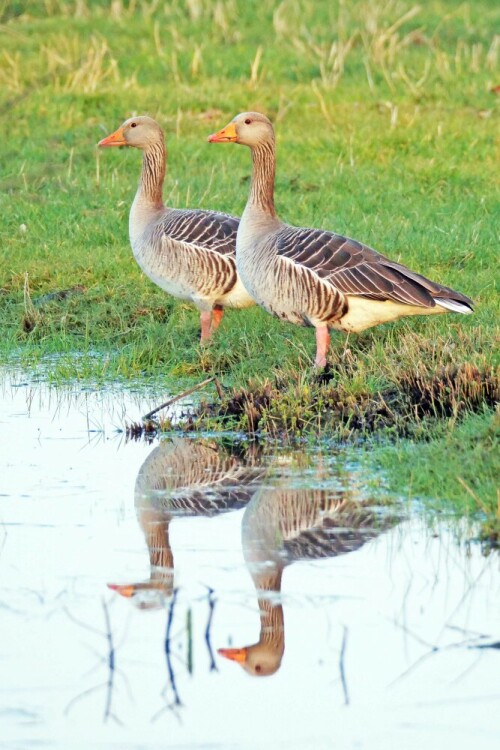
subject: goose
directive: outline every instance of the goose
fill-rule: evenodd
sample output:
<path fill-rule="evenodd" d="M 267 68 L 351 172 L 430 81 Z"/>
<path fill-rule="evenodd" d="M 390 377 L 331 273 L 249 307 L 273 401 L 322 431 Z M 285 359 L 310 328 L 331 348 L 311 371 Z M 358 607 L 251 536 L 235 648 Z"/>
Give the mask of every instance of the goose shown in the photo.
<path fill-rule="evenodd" d="M 114 132 L 99 142 L 100 147 L 130 146 L 143 150 L 142 174 L 129 217 L 129 234 L 134 257 L 143 271 L 155 284 L 174 297 L 192 301 L 200 311 L 201 343 L 205 343 L 221 321 L 225 307 L 244 308 L 255 303 L 242 285 L 235 268 L 235 247 L 238 219 L 225 213 L 199 209 L 182 209 L 166 207 L 163 202 L 162 193 L 166 161 L 166 151 L 162 129 L 155 120 L 147 116 L 129 118 Z"/>
<path fill-rule="evenodd" d="M 244 456 L 238 456 L 236 451 L 232 452 L 217 442 L 205 439 L 175 438 L 163 441 L 148 455 L 139 470 L 135 484 L 134 495 L 137 518 L 148 547 L 150 567 L 150 576 L 148 580 L 130 583 L 108 583 L 108 587 L 129 600 L 140 609 L 154 609 L 160 607 L 173 594 L 174 574 L 174 559 L 169 539 L 169 526 L 173 519 L 191 516 L 212 517 L 221 513 L 242 508 L 248 503 L 265 471 L 257 465 L 250 448 Z"/>
<path fill-rule="evenodd" d="M 259 677 L 270 676 L 279 670 L 285 650 L 285 632 L 283 608 L 280 599 L 282 576 L 285 567 L 299 560 L 311 560 L 342 555 L 356 550 L 394 523 L 394 518 L 379 519 L 348 491 L 333 493 L 329 490 L 263 486 L 257 489 L 245 510 L 242 523 L 242 544 L 245 561 L 256 588 L 260 613 L 260 636 L 256 643 L 243 647 L 218 648 L 219 655 L 237 663 L 250 675 Z"/>
<path fill-rule="evenodd" d="M 432 314 L 450 312 L 472 313 L 472 301 L 463 294 L 429 280 L 357 241 L 330 231 L 310 228 L 299 228 L 283 223 L 277 216 L 274 205 L 275 159 L 275 139 L 273 125 L 265 115 L 255 112 L 246 112 L 236 116 L 228 125 L 207 139 L 212 143 L 234 142 L 251 147 L 253 170 L 249 197 L 239 224 L 236 246 L 236 266 L 242 282 L 259 305 L 282 320 L 316 328 L 316 365 L 319 369 L 325 366 L 330 339 L 329 328 L 347 333 L 356 332 L 408 315 Z"/>

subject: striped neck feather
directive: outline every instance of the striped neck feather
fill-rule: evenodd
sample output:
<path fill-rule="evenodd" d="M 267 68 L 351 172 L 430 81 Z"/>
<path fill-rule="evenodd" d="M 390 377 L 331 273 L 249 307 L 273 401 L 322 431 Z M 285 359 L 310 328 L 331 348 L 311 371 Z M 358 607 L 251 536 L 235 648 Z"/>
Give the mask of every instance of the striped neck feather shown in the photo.
<path fill-rule="evenodd" d="M 274 218 L 276 214 L 274 203 L 275 169 L 276 169 L 275 146 L 274 141 L 269 141 L 260 144 L 252 149 L 253 169 L 250 194 L 248 202 L 248 205 L 257 207 L 270 216 Z"/>

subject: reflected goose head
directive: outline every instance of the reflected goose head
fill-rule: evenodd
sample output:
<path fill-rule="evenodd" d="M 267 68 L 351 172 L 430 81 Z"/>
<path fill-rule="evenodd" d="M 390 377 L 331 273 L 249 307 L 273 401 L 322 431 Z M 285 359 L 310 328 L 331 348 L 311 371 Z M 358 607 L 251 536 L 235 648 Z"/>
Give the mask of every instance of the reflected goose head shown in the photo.
<path fill-rule="evenodd" d="M 280 667 L 283 655 L 283 649 L 270 643 L 263 643 L 259 642 L 250 646 L 239 648 L 218 648 L 218 654 L 229 660 L 239 663 L 246 672 L 254 676 L 262 677 L 274 674 Z"/>
<path fill-rule="evenodd" d="M 151 610 L 163 608 L 166 601 L 172 596 L 172 581 L 159 581 L 152 580 L 137 583 L 125 584 L 120 584 L 108 583 L 107 585 L 111 590 L 115 591 L 123 597 L 129 599 L 133 605 L 139 609 L 146 610 Z"/>
<path fill-rule="evenodd" d="M 127 119 L 117 130 L 99 142 L 98 146 L 102 147 L 123 146 L 130 146 L 144 150 L 159 142 L 163 142 L 163 133 L 161 128 L 155 120 L 147 116 L 140 116 Z"/>
<path fill-rule="evenodd" d="M 252 148 L 257 147 L 262 144 L 274 143 L 274 132 L 272 122 L 264 115 L 257 112 L 245 112 L 238 115 L 229 123 L 224 128 L 208 137 L 208 141 L 212 143 L 220 143 L 233 142 L 246 145 Z"/>

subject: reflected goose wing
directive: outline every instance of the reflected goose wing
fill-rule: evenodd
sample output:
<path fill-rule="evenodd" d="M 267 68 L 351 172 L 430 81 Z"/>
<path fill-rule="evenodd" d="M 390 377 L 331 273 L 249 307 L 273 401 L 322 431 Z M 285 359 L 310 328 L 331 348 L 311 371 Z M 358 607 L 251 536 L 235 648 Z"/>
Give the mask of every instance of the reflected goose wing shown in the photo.
<path fill-rule="evenodd" d="M 465 295 L 433 282 L 399 264 L 394 262 L 367 246 L 355 240 L 330 232 L 321 230 L 286 227 L 277 234 L 276 241 L 278 255 L 307 268 L 316 273 L 320 278 L 328 281 L 337 289 L 346 295 L 354 295 L 379 300 L 390 300 L 425 307 L 435 307 L 434 297 L 456 300 L 468 306 L 472 306 L 472 301 Z"/>
<path fill-rule="evenodd" d="M 205 441 L 196 442 L 182 438 L 163 442 L 152 451 L 142 465 L 137 476 L 135 490 L 136 504 L 140 506 L 147 502 L 156 507 L 168 509 L 170 513 L 184 515 L 213 515 L 225 510 L 234 509 L 246 505 L 262 477 L 264 470 L 246 464 L 244 460 L 224 450 L 216 443 Z"/>

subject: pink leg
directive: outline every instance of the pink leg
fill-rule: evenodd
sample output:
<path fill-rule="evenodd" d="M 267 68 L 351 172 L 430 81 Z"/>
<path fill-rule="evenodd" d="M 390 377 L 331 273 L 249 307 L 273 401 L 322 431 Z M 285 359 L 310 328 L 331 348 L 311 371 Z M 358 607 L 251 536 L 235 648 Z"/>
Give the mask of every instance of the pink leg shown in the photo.
<path fill-rule="evenodd" d="M 329 331 L 327 326 L 316 327 L 316 340 L 317 348 L 315 362 L 315 366 L 318 368 L 324 368 L 327 363 L 326 357 L 330 341 Z"/>
<path fill-rule="evenodd" d="M 212 317 L 211 332 L 215 331 L 219 326 L 221 322 L 224 312 L 224 308 L 220 306 L 215 306 L 212 312 Z"/>
<path fill-rule="evenodd" d="M 211 311 L 204 311 L 200 313 L 201 329 L 201 336 L 200 343 L 204 343 L 208 341 L 210 337 Z"/>

